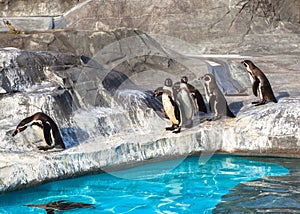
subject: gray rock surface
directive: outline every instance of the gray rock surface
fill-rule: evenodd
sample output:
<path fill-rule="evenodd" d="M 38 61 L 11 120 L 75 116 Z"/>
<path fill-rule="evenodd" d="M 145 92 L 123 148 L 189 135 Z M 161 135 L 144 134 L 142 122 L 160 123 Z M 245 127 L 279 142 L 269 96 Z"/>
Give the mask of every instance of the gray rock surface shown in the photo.
<path fill-rule="evenodd" d="M 87 30 L 98 30 L 105 31 L 121 27 L 132 28 L 136 28 L 150 34 L 166 35 L 199 45 L 199 49 L 206 52 L 239 53 L 243 51 L 260 52 L 269 52 L 275 47 L 269 48 L 275 43 L 281 43 L 282 48 L 290 51 L 299 52 L 299 39 L 297 35 L 299 32 L 299 17 L 300 5 L 298 1 L 294 0 L 275 0 L 265 1 L 251 0 L 241 1 L 237 0 L 227 1 L 200 1 L 196 0 L 174 1 L 169 0 L 162 3 L 160 0 L 140 1 L 133 0 L 125 1 L 95 1 L 91 0 L 79 5 L 64 14 L 66 21 L 68 27 L 73 28 Z M 277 48 L 281 45 L 276 44 Z"/>
<path fill-rule="evenodd" d="M 209 1 L 203 0 L 187 0 L 181 1 L 167 0 L 162 2 L 158 0 L 141 1 L 135 0 L 118 1 L 112 0 L 95 0 L 79 1 L 73 0 L 67 1 L 57 0 L 53 1 L 45 0 L 34 3 L 29 2 L 25 4 L 23 0 L 11 1 L 7 0 L 1 2 L 3 10 L 1 10 L 3 18 L 10 19 L 15 17 L 19 18 L 27 16 L 28 20 L 27 24 L 19 25 L 20 28 L 29 27 L 35 21 L 42 21 L 48 18 L 52 19 L 52 28 L 76 29 L 78 31 L 110 31 L 119 28 L 131 28 L 140 30 L 152 36 L 161 35 L 172 37 L 172 49 L 182 52 L 195 54 L 208 53 L 240 53 L 244 55 L 269 54 L 280 53 L 299 53 L 299 49 L 300 3 L 296 0 L 270 0 L 266 1 L 252 0 L 241 1 L 237 0 L 213 0 Z M 99 33 L 91 33 L 86 39 L 80 39 L 83 33 L 79 32 L 71 36 L 67 40 L 63 40 L 70 31 L 68 31 L 59 37 L 35 33 L 31 40 L 35 41 L 42 36 L 46 43 L 55 39 L 56 49 L 61 46 L 57 43 L 69 44 L 74 48 L 78 46 L 78 42 L 87 44 L 84 49 L 89 48 L 89 44 L 96 46 L 95 40 Z M 175 38 L 197 45 L 196 48 L 182 50 L 181 45 L 174 41 Z M 23 40 L 21 35 L 9 42 L 11 46 L 22 48 L 19 40 Z M 44 31 L 45 27 L 34 25 L 31 30 Z M 8 30 L 0 21 L 0 31 Z M 79 38 L 73 44 L 74 36 Z M 12 19 L 12 24 L 18 26 L 18 23 L 14 23 Z M 84 51 L 81 49 L 74 49 L 78 51 Z M 0 45 L 2 45 L 0 34 Z"/>
<path fill-rule="evenodd" d="M 69 10 L 73 7 L 80 2 L 84 1 L 82 0 L 50 0 L 52 1 L 46 0 L 41 0 L 37 1 L 33 0 L 1 0 L 0 3 L 0 9 L 1 7 L 0 16 L 3 17 L 11 17 L 30 16 L 34 17 L 41 16 L 51 16 L 60 15 L 65 12 Z"/>

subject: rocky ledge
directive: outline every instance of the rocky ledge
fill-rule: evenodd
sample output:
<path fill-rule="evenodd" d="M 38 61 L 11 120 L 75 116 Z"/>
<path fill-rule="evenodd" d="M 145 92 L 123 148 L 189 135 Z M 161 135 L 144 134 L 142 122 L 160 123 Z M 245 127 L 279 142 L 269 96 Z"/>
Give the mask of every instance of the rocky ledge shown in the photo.
<path fill-rule="evenodd" d="M 211 155 L 216 152 L 222 151 L 222 152 L 281 156 L 298 157 L 300 153 L 299 146 L 299 122 L 298 118 L 300 113 L 299 105 L 300 99 L 283 98 L 278 104 L 269 104 L 266 106 L 254 107 L 250 104 L 242 108 L 236 119 L 223 119 L 219 121 L 207 122 L 201 123 L 190 129 L 183 130 L 181 134 L 172 134 L 162 131 L 164 127 L 160 126 L 161 130 L 156 129 L 155 131 L 147 133 L 136 133 L 124 135 L 118 134 L 106 137 L 104 141 L 101 137 L 86 140 L 78 145 L 63 151 L 56 151 L 43 152 L 36 149 L 31 142 L 25 142 L 29 148 L 27 152 L 17 151 L 13 151 L 3 148 L 3 140 L 1 140 L 2 148 L 1 156 L 0 177 L 1 183 L 0 187 L 2 192 L 33 186 L 44 182 L 92 173 L 112 170 L 129 167 L 154 160 L 160 160 L 197 154 Z M 24 134 L 16 139 L 17 141 L 29 134 Z M 77 112 L 75 112 L 74 117 L 78 117 Z M 3 130 L 1 136 L 6 135 Z M 99 119 L 98 114 L 94 117 Z"/>

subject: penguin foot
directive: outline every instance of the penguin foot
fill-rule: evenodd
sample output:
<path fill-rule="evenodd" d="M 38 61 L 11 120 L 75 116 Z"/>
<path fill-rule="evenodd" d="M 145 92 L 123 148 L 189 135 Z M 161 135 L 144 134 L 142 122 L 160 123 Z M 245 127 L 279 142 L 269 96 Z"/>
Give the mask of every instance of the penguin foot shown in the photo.
<path fill-rule="evenodd" d="M 178 129 L 172 132 L 173 133 L 178 134 L 176 133 L 180 133 L 181 129 L 181 127 L 178 128 Z"/>
<path fill-rule="evenodd" d="M 168 131 L 172 131 L 176 128 L 173 126 L 169 127 L 164 128 Z"/>
<path fill-rule="evenodd" d="M 257 104 L 261 102 L 262 101 L 253 101 L 255 102 L 251 102 L 251 104 Z"/>
<path fill-rule="evenodd" d="M 253 102 L 251 103 L 256 105 L 254 106 L 258 106 L 266 104 L 266 101 L 261 101 L 257 102 Z"/>
<path fill-rule="evenodd" d="M 222 118 L 222 116 L 213 116 L 215 117 L 208 118 L 207 121 L 214 121 L 218 120 Z"/>
<path fill-rule="evenodd" d="M 266 104 L 266 101 L 262 100 L 258 100 L 260 101 L 255 101 L 251 103 L 254 104 L 255 104 L 255 106 L 263 105 Z"/>
<path fill-rule="evenodd" d="M 51 146 L 38 146 L 37 148 L 40 150 L 46 151 L 50 149 L 53 149 L 55 147 Z"/>

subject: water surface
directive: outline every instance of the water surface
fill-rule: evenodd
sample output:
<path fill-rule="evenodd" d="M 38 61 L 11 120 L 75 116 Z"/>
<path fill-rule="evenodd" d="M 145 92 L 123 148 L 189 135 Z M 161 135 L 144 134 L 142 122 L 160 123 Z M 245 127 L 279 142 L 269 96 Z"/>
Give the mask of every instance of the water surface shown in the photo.
<path fill-rule="evenodd" d="M 242 182 L 249 181 L 268 176 L 276 176 L 287 174 L 289 170 L 278 164 L 247 159 L 233 156 L 223 155 L 214 155 L 206 162 L 199 161 L 199 157 L 191 157 L 184 160 L 175 160 L 158 163 L 149 164 L 132 169 L 115 172 L 111 174 L 107 173 L 48 183 L 37 187 L 11 193 L 0 195 L 0 213 L 46 213 L 43 209 L 23 206 L 27 204 L 41 204 L 53 201 L 64 200 L 94 204 L 94 208 L 88 208 L 65 211 L 60 213 L 170 213 L 211 213 L 213 209 L 221 200 L 222 196 L 228 193 L 230 189 Z"/>

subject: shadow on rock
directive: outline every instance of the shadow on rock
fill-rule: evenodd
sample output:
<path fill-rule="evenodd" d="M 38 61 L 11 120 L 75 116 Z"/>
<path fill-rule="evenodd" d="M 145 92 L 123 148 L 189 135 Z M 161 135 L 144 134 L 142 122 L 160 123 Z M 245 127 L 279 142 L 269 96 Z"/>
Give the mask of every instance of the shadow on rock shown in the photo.
<path fill-rule="evenodd" d="M 279 95 L 276 97 L 277 101 L 282 98 L 287 97 L 289 97 L 291 95 L 287 92 L 279 92 Z"/>
<path fill-rule="evenodd" d="M 241 110 L 243 106 L 243 102 L 241 101 L 237 101 L 239 102 L 234 102 L 229 104 L 229 108 L 232 110 L 235 115 L 237 115 L 238 111 L 239 113 L 240 111 Z"/>
<path fill-rule="evenodd" d="M 66 147 L 66 149 L 71 148 L 80 144 L 90 138 L 89 134 L 87 132 L 79 128 L 63 128 L 61 129 L 60 129 L 64 143 Z"/>

